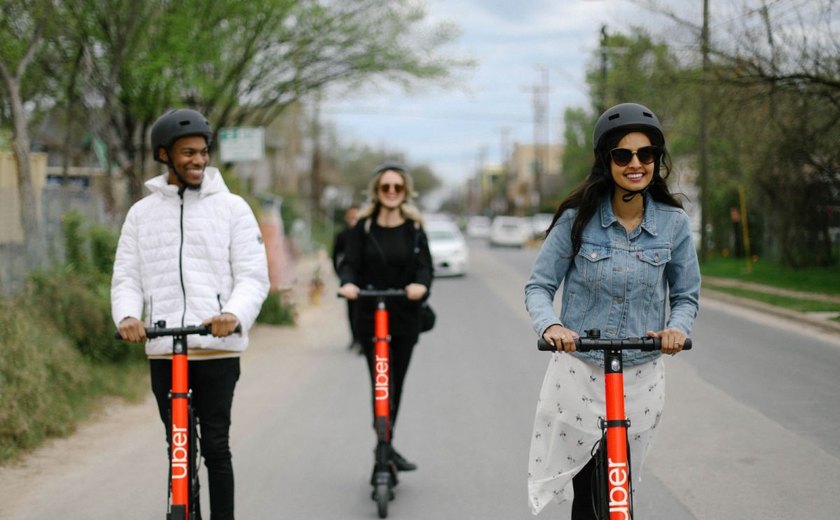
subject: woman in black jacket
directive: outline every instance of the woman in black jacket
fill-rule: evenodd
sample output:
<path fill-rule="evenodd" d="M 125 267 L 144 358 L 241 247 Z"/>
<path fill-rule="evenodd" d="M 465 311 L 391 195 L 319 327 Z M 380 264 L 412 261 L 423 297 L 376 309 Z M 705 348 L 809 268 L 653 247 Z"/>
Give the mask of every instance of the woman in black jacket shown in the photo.
<path fill-rule="evenodd" d="M 359 220 L 348 238 L 344 260 L 340 268 L 341 296 L 356 301 L 360 288 L 385 289 L 405 289 L 407 298 L 403 300 L 395 299 L 388 302 L 391 343 L 391 375 L 393 398 L 391 409 L 391 424 L 393 429 L 399 407 L 403 385 L 414 346 L 418 341 L 420 329 L 420 304 L 428 295 L 433 276 L 431 256 L 419 211 L 410 201 L 415 196 L 412 179 L 404 166 L 395 162 L 387 162 L 377 167 L 369 186 L 369 204 L 359 213 Z M 374 368 L 373 318 L 376 302 L 368 299 L 359 301 L 355 308 L 355 327 L 361 341 L 368 364 L 373 390 Z M 410 471 L 416 469 L 416 465 L 408 461 L 392 448 L 392 459 L 399 471 Z"/>

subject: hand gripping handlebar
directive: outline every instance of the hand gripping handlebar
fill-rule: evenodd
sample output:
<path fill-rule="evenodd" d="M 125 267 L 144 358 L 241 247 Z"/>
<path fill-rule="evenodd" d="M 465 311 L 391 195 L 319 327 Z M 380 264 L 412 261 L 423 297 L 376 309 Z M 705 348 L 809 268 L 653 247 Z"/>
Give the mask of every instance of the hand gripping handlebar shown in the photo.
<path fill-rule="evenodd" d="M 203 335 L 211 335 L 211 325 L 197 325 L 181 327 L 166 328 L 165 322 L 157 322 L 155 326 L 145 328 L 147 338 L 151 339 L 159 337 L 172 336 Z M 241 324 L 238 324 L 233 333 L 241 333 Z M 123 339 L 119 331 L 115 331 L 115 339 Z"/>

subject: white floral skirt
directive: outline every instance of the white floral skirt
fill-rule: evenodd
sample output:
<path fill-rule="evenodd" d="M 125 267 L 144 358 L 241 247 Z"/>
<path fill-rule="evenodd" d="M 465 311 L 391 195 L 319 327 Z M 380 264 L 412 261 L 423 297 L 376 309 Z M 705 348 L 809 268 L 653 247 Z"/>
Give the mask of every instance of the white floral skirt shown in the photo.
<path fill-rule="evenodd" d="M 573 499 L 572 479 L 590 459 L 594 444 L 601 438 L 600 419 L 605 416 L 605 397 L 603 368 L 589 364 L 572 355 L 555 353 L 550 361 L 539 396 L 529 456 L 528 493 L 531 510 L 535 516 L 553 499 L 558 503 Z M 665 386 L 664 361 L 661 357 L 653 362 L 624 368 L 625 411 L 631 423 L 628 433 L 631 453 L 631 468 L 634 484 L 640 481 L 642 464 L 660 419 L 663 408 Z"/>

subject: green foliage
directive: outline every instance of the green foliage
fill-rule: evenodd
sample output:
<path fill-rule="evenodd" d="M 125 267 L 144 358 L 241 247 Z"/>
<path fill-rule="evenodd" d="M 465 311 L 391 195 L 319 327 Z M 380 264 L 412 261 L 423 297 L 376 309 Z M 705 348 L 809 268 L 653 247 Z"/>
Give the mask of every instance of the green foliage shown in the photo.
<path fill-rule="evenodd" d="M 96 408 L 99 398 L 107 394 L 136 401 L 146 390 L 147 370 L 145 362 L 100 365 L 89 363 L 73 344 L 38 307 L 42 302 L 32 300 L 25 294 L 12 299 L 0 301 L 0 349 L 4 353 L 0 358 L 0 393 L 3 397 L 3 405 L 0 409 L 0 464 L 15 458 L 22 452 L 35 447 L 48 437 L 63 436 L 73 431 L 77 423 Z"/>
<path fill-rule="evenodd" d="M 0 409 L 0 462 L 7 459 L 19 449 L 33 447 L 47 436 L 64 434 L 72 429 L 77 412 L 72 402 L 83 393 L 90 380 L 81 356 L 73 347 L 71 343 L 35 310 L 36 302 L 28 303 L 23 297 L 13 301 L 0 301 L 0 345 L 4 354 L 0 357 L 0 393 L 3 397 L 3 405 Z"/>
<path fill-rule="evenodd" d="M 593 161 L 593 130 L 597 116 L 579 108 L 566 108 L 564 118 L 564 135 L 565 147 L 563 152 L 562 161 L 565 183 L 560 199 L 564 199 L 573 189 L 589 175 Z"/>
<path fill-rule="evenodd" d="M 701 273 L 705 276 L 712 276 L 736 279 L 777 287 L 802 291 L 820 293 L 840 295 L 840 268 L 793 268 L 769 260 L 759 259 L 751 264 L 751 268 L 747 270 L 746 260 L 740 259 L 716 257 L 701 265 Z"/>
<path fill-rule="evenodd" d="M 117 362 L 141 356 L 138 348 L 133 350 L 113 338 L 114 325 L 111 317 L 110 294 L 110 278 L 113 262 L 113 252 L 116 246 L 116 236 L 109 229 L 98 226 L 86 229 L 83 218 L 79 213 L 71 212 L 64 217 L 63 225 L 66 258 L 64 266 L 30 272 L 26 295 L 43 317 L 64 334 L 83 356 L 90 360 L 98 362 Z"/>
<path fill-rule="evenodd" d="M 709 287 L 716 291 L 723 292 L 730 295 L 751 300 L 759 301 L 767 304 L 798 312 L 840 312 L 840 304 L 818 301 L 809 299 L 788 297 L 764 292 L 732 287 L 720 287 L 712 285 Z"/>
<path fill-rule="evenodd" d="M 63 266 L 31 272 L 25 291 L 12 299 L 0 300 L 0 393 L 3 397 L 3 405 L 0 409 L 0 463 L 36 446 L 46 438 L 69 434 L 78 422 L 94 409 L 102 396 L 117 396 L 134 400 L 146 390 L 146 364 L 142 347 L 127 345 L 113 339 L 114 326 L 110 314 L 110 279 L 117 236 L 109 229 L 101 226 L 88 226 L 78 213 L 68 213 L 63 222 L 66 261 Z"/>
<path fill-rule="evenodd" d="M 296 313 L 294 304 L 289 301 L 286 293 L 282 291 L 271 291 L 263 304 L 260 312 L 257 318 L 258 323 L 273 325 L 294 325 L 296 321 Z"/>
<path fill-rule="evenodd" d="M 118 238 L 111 228 L 104 226 L 99 225 L 91 227 L 89 231 L 91 255 L 91 265 L 94 271 L 105 277 L 106 279 L 110 279 L 113 269 Z"/>
<path fill-rule="evenodd" d="M 206 114 L 215 128 L 245 124 L 267 127 L 290 104 L 330 84 L 357 85 L 375 76 L 413 86 L 420 80 L 447 80 L 452 70 L 470 65 L 468 61 L 448 58 L 442 51 L 457 34 L 450 24 L 426 25 L 424 10 L 411 0 L 335 2 L 312 0 L 253 0 L 245 3 L 235 0 L 160 2 L 81 0 L 59 4 L 66 31 L 54 40 L 62 46 L 61 56 L 74 56 L 77 49 L 85 49 L 95 74 L 84 79 L 103 100 L 107 131 L 120 143 L 119 154 L 140 158 L 127 172 L 132 198 L 140 198 L 143 163 L 149 158 L 142 138 L 156 118 L 170 106 L 192 106 Z M 66 67 L 44 68 L 56 72 L 50 84 L 69 82 L 79 68 L 71 63 Z M 201 13 L 201 23 L 196 23 L 196 13 Z"/>
<path fill-rule="evenodd" d="M 708 72 L 704 77 L 697 52 L 687 53 L 665 41 L 655 41 L 644 29 L 633 27 L 625 34 L 610 34 L 594 53 L 588 67 L 587 82 L 595 97 L 591 116 L 583 108 L 566 111 L 566 148 L 563 159 L 568 188 L 581 178 L 591 162 L 590 146 L 586 141 L 599 111 L 620 102 L 636 101 L 654 109 L 665 127 L 668 146 L 678 173 L 699 173 L 701 152 L 700 121 L 702 99 L 708 99 L 708 193 L 698 195 L 705 200 L 713 254 L 730 249 L 738 231 L 729 213 L 740 208 L 739 189 L 745 193 L 752 252 L 791 267 L 834 266 L 840 261 L 836 239 L 840 186 L 840 155 L 839 62 L 832 59 L 840 49 L 835 38 L 808 38 L 818 30 L 833 31 L 830 1 L 809 2 L 789 11 L 767 7 L 759 25 L 751 25 L 758 17 L 741 17 L 720 31 L 729 31 L 721 47 L 712 49 Z M 699 29 L 682 20 L 682 28 L 689 32 Z M 788 32 L 788 27 L 798 27 L 800 36 Z M 776 41 L 768 48 L 755 42 Z"/>
<path fill-rule="evenodd" d="M 82 227 L 84 222 L 84 217 L 78 212 L 73 211 L 67 213 L 62 220 L 62 230 L 64 239 L 65 253 L 65 264 L 69 269 L 77 271 L 87 271 L 90 264 L 87 252 L 87 243 L 82 231 Z"/>
<path fill-rule="evenodd" d="M 442 180 L 436 176 L 432 169 L 426 164 L 413 164 L 407 161 L 403 153 L 390 151 L 377 150 L 367 145 L 352 144 L 342 148 L 336 155 L 336 161 L 340 176 L 337 183 L 351 188 L 353 195 L 353 203 L 357 205 L 363 204 L 367 199 L 367 189 L 373 172 L 377 166 L 386 160 L 397 160 L 405 162 L 411 173 L 415 191 L 422 196 L 441 186 Z"/>

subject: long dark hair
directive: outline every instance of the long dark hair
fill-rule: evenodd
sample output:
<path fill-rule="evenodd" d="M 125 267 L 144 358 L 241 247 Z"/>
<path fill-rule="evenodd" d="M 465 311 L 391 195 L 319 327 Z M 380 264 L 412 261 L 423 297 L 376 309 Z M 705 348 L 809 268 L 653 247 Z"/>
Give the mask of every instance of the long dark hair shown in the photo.
<path fill-rule="evenodd" d="M 618 142 L 631 132 L 643 132 L 650 139 L 652 144 L 660 148 L 662 154 L 655 164 L 652 181 L 643 192 L 651 194 L 653 200 L 683 209 L 682 203 L 669 191 L 666 181 L 671 172 L 671 161 L 662 136 L 642 128 L 620 128 L 602 137 L 600 146 L 595 152 L 595 159 L 589 175 L 577 188 L 561 202 L 546 233 L 547 237 L 562 214 L 568 209 L 577 208 L 577 213 L 571 229 L 572 236 L 573 256 L 579 252 L 581 246 L 583 230 L 598 208 L 603 197 L 612 194 L 615 187 L 610 168 L 611 161 L 609 151 L 617 146 Z"/>

